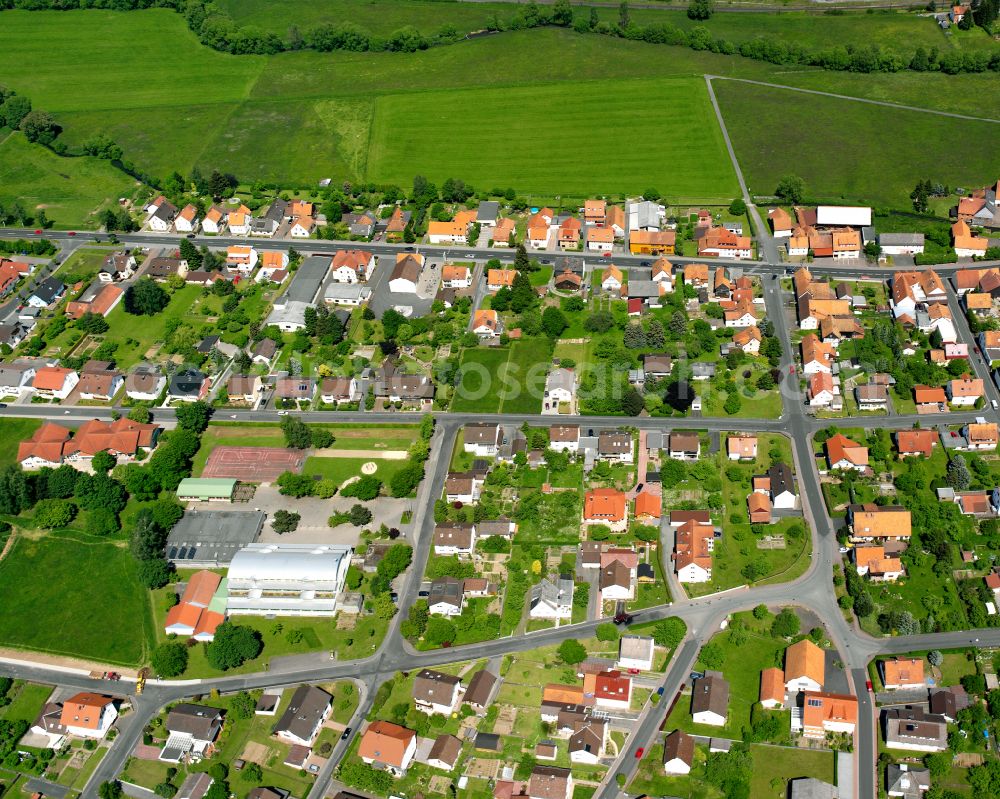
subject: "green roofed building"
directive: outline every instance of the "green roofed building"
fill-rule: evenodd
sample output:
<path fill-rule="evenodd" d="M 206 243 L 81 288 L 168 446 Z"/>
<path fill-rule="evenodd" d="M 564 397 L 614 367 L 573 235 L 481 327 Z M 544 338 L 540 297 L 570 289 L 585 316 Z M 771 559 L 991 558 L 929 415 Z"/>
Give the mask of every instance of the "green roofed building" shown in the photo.
<path fill-rule="evenodd" d="M 237 484 L 237 480 L 226 478 L 186 478 L 180 481 L 177 491 L 177 498 L 182 501 L 231 501 Z"/>

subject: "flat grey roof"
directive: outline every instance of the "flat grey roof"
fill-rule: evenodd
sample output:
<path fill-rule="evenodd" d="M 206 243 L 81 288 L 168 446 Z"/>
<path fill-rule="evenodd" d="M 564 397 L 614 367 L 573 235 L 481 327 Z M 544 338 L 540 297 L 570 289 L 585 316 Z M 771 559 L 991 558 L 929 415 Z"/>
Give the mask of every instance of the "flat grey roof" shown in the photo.
<path fill-rule="evenodd" d="M 215 511 L 187 510 L 170 532 L 166 544 L 166 559 L 172 563 L 189 566 L 216 565 L 229 564 L 236 552 L 256 540 L 262 528 L 265 516 L 264 512 L 250 511 Z"/>
<path fill-rule="evenodd" d="M 289 300 L 311 303 L 314 299 L 328 272 L 332 261 L 331 256 L 311 256 L 304 259 L 295 273 L 285 296 Z"/>

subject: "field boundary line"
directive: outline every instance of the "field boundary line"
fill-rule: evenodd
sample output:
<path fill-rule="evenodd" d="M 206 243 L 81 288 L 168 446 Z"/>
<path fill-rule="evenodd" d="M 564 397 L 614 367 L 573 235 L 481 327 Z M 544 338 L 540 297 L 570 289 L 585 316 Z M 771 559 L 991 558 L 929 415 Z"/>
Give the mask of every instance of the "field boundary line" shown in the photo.
<path fill-rule="evenodd" d="M 950 112 L 871 99 L 806 88 L 790 86 L 752 79 L 706 74 L 705 79 L 711 85 L 712 80 L 725 80 L 822 96 L 879 106 L 895 109 L 929 114 L 968 121 L 973 121 L 1000 124 L 1000 119 L 967 115 L 954 112 Z"/>

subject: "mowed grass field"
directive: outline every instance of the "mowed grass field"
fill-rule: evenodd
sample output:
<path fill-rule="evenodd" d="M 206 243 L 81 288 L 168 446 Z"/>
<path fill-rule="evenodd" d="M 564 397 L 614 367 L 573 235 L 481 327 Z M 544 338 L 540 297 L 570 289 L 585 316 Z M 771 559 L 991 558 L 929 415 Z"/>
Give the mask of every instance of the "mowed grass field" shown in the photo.
<path fill-rule="evenodd" d="M 0 468 L 16 463 L 18 450 L 20 442 L 31 437 L 43 422 L 38 419 L 27 419 L 5 418 L 0 421 Z"/>
<path fill-rule="evenodd" d="M 489 413 L 494 412 L 537 414 L 541 409 L 547 367 L 552 357 L 552 345 L 546 337 L 515 341 L 506 348 L 481 348 L 466 350 L 463 354 L 461 364 L 462 375 L 449 409 L 456 411 Z"/>
<path fill-rule="evenodd" d="M 42 207 L 50 220 L 63 226 L 96 226 L 95 214 L 120 196 L 130 196 L 136 184 L 130 177 L 112 167 L 108 162 L 95 158 L 63 158 L 45 148 L 29 143 L 22 134 L 4 129 L 0 133 L 0 204 L 7 205 L 18 201 L 28 210 L 34 212 Z"/>
<path fill-rule="evenodd" d="M 439 181 L 451 175 L 461 175 L 478 187 L 498 181 L 535 194 L 557 187 L 564 193 L 584 195 L 598 187 L 601 191 L 622 193 L 647 184 L 660 187 L 672 198 L 713 198 L 721 202 L 738 194 L 738 185 L 702 79 L 677 78 L 656 80 L 582 82 L 569 92 L 564 84 L 512 88 L 501 91 L 465 90 L 428 92 L 381 97 L 377 100 L 368 165 L 369 174 L 404 186 L 411 178 L 416 163 L 431 180 Z M 498 174 L 498 165 L 503 164 L 503 179 Z"/>
<path fill-rule="evenodd" d="M 133 559 L 124 546 L 76 532 L 51 533 L 37 541 L 20 537 L 0 563 L 0 593 L 4 598 L 4 607 L 0 617 L 0 645 L 123 665 L 136 665 L 144 660 L 154 639 L 148 595 L 136 578 Z"/>
<path fill-rule="evenodd" d="M 1000 124 L 951 118 L 921 112 L 887 108 L 858 102 L 724 80 L 712 82 L 737 156 L 752 193 L 770 195 L 783 175 L 792 172 L 805 178 L 809 197 L 834 201 L 861 202 L 905 208 L 916 181 L 929 178 L 955 185 L 977 186 L 994 180 L 998 162 L 994 147 L 955 147 L 956 142 L 990 142 L 1000 136 Z"/>

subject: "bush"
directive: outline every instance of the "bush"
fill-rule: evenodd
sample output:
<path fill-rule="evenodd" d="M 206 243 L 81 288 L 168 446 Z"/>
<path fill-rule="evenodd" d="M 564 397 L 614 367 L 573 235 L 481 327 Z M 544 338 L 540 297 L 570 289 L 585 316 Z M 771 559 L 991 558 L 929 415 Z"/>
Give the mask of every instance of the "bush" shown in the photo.
<path fill-rule="evenodd" d="M 281 534 L 296 531 L 301 518 L 299 513 L 290 512 L 283 509 L 280 509 L 275 512 L 272 522 L 272 526 L 275 532 Z"/>
<path fill-rule="evenodd" d="M 362 501 L 371 501 L 378 497 L 382 487 L 382 481 L 373 476 L 366 475 L 346 486 L 340 492 L 341 496 L 356 498 Z"/>
<path fill-rule="evenodd" d="M 59 499 L 43 499 L 35 506 L 34 520 L 37 525 L 44 529 L 52 529 L 65 527 L 71 523 L 77 514 L 77 507 L 74 503 Z"/>

